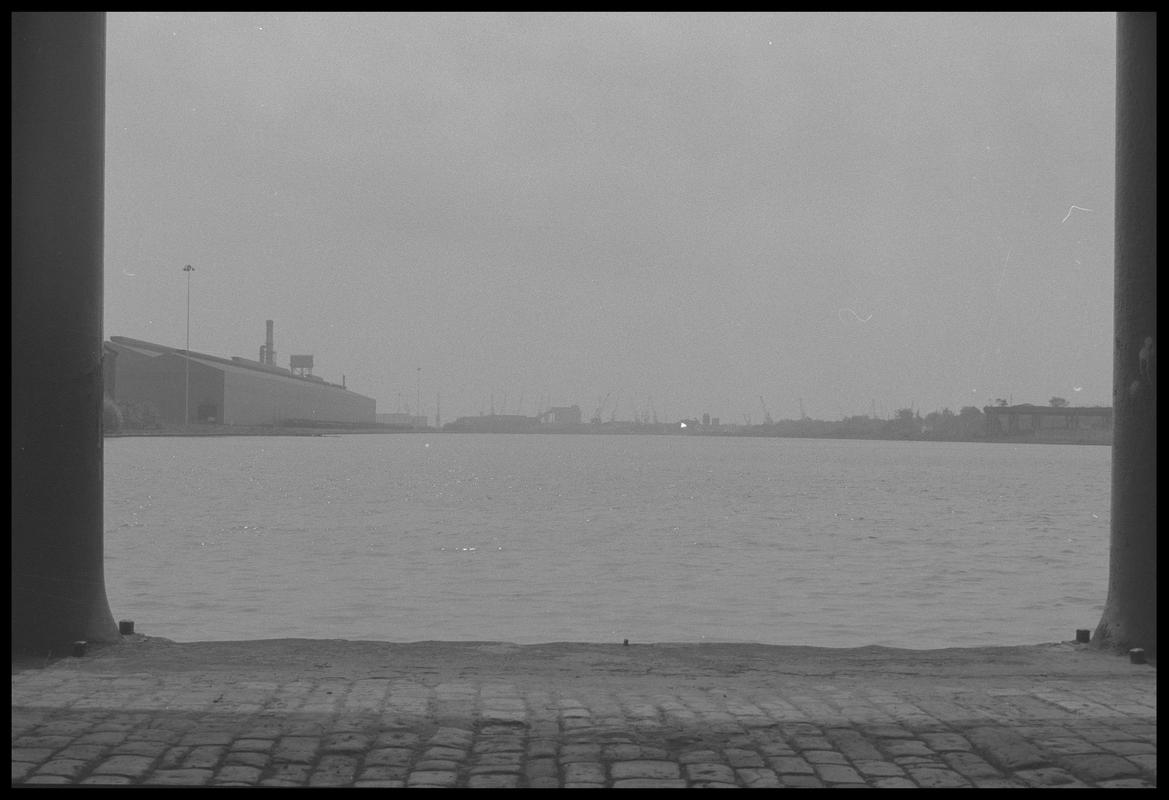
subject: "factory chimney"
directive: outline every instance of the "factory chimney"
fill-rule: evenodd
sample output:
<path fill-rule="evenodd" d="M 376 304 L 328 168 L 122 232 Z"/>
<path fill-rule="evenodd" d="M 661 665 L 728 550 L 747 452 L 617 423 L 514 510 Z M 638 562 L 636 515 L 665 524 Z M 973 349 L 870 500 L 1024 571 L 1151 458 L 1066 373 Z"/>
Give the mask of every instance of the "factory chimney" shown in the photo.
<path fill-rule="evenodd" d="M 275 363 L 275 353 L 273 347 L 273 328 L 274 324 L 273 320 L 266 320 L 266 343 L 265 347 L 262 351 L 262 360 L 265 364 L 272 365 Z"/>

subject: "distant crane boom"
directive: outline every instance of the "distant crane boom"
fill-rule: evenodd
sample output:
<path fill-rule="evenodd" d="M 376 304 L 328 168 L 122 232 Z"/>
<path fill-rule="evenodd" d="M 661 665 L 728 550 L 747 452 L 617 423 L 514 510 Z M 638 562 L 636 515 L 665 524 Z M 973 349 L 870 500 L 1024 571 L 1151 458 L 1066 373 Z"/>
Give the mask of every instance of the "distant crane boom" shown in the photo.
<path fill-rule="evenodd" d="M 594 424 L 601 424 L 602 420 L 601 414 L 612 392 L 609 392 L 600 402 L 590 421 Z"/>

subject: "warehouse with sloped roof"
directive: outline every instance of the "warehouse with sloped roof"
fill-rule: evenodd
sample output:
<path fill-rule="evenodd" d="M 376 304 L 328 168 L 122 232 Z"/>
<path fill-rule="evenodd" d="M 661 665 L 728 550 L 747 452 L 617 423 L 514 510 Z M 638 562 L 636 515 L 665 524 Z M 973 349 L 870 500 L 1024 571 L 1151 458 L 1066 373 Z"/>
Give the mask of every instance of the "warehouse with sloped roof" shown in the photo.
<path fill-rule="evenodd" d="M 355 424 L 374 424 L 376 401 L 315 376 L 240 357 L 225 358 L 114 335 L 103 345 L 105 394 L 114 401 L 149 405 L 163 424 L 178 425 L 198 423 L 233 425 L 276 425 L 294 421 Z"/>

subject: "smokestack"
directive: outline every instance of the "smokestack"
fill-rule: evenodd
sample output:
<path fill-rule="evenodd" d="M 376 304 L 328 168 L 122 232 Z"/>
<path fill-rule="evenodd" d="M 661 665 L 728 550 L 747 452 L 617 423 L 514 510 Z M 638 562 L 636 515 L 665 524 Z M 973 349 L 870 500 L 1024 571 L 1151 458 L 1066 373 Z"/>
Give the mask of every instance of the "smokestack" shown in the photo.
<path fill-rule="evenodd" d="M 273 347 L 273 328 L 274 324 L 273 320 L 266 320 L 266 344 L 264 352 L 264 363 L 270 365 L 274 364 L 275 354 Z"/>

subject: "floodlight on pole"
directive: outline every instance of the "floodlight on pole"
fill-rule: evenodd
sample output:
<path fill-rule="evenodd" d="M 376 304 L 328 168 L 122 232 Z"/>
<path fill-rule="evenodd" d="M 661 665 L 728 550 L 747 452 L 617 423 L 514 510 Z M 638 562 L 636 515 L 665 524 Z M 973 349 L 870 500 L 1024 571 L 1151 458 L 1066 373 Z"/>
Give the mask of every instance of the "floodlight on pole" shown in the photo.
<path fill-rule="evenodd" d="M 194 270 L 194 267 L 188 264 L 182 270 L 187 273 L 187 308 L 186 331 L 185 374 L 185 390 L 184 419 L 183 423 L 184 427 L 189 424 L 190 420 L 189 409 L 189 375 L 190 353 L 189 349 L 190 339 L 190 280 L 191 274 Z"/>

